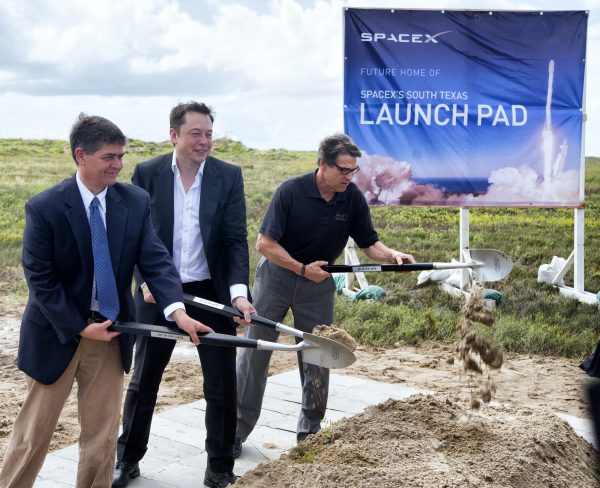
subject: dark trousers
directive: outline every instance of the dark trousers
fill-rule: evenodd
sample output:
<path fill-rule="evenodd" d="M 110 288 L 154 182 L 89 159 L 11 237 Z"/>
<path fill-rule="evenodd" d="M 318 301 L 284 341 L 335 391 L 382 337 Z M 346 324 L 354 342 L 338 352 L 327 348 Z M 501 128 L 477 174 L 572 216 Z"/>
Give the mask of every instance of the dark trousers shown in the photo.
<path fill-rule="evenodd" d="M 236 373 L 235 369 L 236 349 L 229 347 L 201 345 L 197 347 L 203 374 L 203 386 L 206 409 L 205 423 L 207 432 L 205 446 L 208 458 L 208 467 L 215 472 L 228 472 L 233 470 L 234 462 L 232 451 L 236 429 Z M 136 347 L 134 372 L 127 391 L 123 415 L 123 432 L 117 442 L 117 459 L 133 463 L 141 460 L 147 450 L 152 418 L 163 373 L 169 361 L 176 341 L 139 336 Z M 224 317 L 188 305 L 187 313 L 192 317 L 211 327 L 216 332 L 233 335 L 237 332 L 233 323 Z M 184 292 L 213 301 L 218 301 L 212 282 L 206 281 L 183 284 Z M 159 323 L 171 325 L 163 319 Z"/>
<path fill-rule="evenodd" d="M 596 442 L 600 445 L 600 382 L 596 381 L 592 381 L 587 386 L 587 396 L 590 403 L 590 409 L 594 426 Z M 600 451 L 596 449 L 596 474 L 600 480 Z"/>

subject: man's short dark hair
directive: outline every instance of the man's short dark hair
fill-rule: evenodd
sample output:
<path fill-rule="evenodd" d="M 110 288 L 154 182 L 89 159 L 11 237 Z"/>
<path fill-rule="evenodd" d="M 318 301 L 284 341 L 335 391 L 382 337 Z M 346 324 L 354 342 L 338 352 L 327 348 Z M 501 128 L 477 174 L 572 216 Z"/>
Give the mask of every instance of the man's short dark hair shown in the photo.
<path fill-rule="evenodd" d="M 329 166 L 333 166 L 337 162 L 337 157 L 341 154 L 348 155 L 359 158 L 361 155 L 361 151 L 351 138 L 344 134 L 338 133 L 327 137 L 321 141 L 318 152 L 318 162 L 323 159 Z"/>
<path fill-rule="evenodd" d="M 89 116 L 81 112 L 73 126 L 70 133 L 70 147 L 72 156 L 76 163 L 75 149 L 79 147 L 87 154 L 92 154 L 105 144 L 110 144 L 125 145 L 127 141 L 126 137 L 118 127 L 112 122 L 107 119 L 100 116 Z"/>
<path fill-rule="evenodd" d="M 205 104 L 193 101 L 186 103 L 180 103 L 171 109 L 170 118 L 170 128 L 174 129 L 179 136 L 180 127 L 186 122 L 186 114 L 189 112 L 196 112 L 207 115 L 210 119 L 212 124 L 214 121 L 214 116 L 211 108 Z"/>

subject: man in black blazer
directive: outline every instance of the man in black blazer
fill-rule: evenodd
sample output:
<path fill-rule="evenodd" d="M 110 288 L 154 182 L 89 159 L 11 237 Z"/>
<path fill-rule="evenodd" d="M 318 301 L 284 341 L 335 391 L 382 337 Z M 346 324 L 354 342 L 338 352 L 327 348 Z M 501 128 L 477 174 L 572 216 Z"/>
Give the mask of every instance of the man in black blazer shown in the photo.
<path fill-rule="evenodd" d="M 154 291 L 154 295 L 164 314 L 172 319 L 198 343 L 197 331 L 208 332 L 213 330 L 188 317 L 183 306 L 183 295 L 177 272 L 167 251 L 154 231 L 150 216 L 150 200 L 147 193 L 132 185 L 117 183 L 116 179 L 121 169 L 126 139 L 118 127 L 107 119 L 81 114 L 70 134 L 71 152 L 77 166 L 77 174 L 30 199 L 26 206 L 26 222 L 23 240 L 22 264 L 29 289 L 29 299 L 22 319 L 18 357 L 18 367 L 26 373 L 28 393 L 14 424 L 11 438 L 0 474 L 0 486 L 7 488 L 31 487 L 44 461 L 58 419 L 75 379 L 78 384 L 78 411 L 81 429 L 79 444 L 80 453 L 76 487 L 81 488 L 108 486 L 112 475 L 123 385 L 123 371 L 128 372 L 131 364 L 133 344 L 131 337 L 106 330 L 115 318 L 126 321 L 133 319 L 131 281 L 135 265 Z M 105 270 L 113 284 L 116 307 L 111 309 L 112 321 L 102 316 L 98 310 L 104 310 L 102 296 L 96 293 L 103 284 L 98 275 L 98 254 L 92 251 L 92 240 L 96 235 L 89 225 L 91 206 L 101 220 L 96 220 L 106 246 L 102 258 L 111 258 Z"/>
<path fill-rule="evenodd" d="M 170 135 L 175 151 L 140 164 L 135 169 L 132 182 L 150 193 L 153 224 L 158 234 L 172 256 L 180 276 L 184 291 L 203 298 L 232 305 L 245 314 L 246 322 L 255 311 L 248 299 L 249 258 L 247 241 L 245 201 L 241 168 L 211 157 L 213 116 L 209 107 L 202 103 L 191 102 L 173 107 L 170 117 Z M 147 449 L 152 417 L 163 372 L 169 361 L 174 347 L 174 342 L 140 336 L 136 346 L 134 374 L 127 391 L 123 416 L 123 432 L 118 441 L 116 466 L 112 487 L 119 488 L 126 486 L 131 478 L 140 476 L 139 463 Z M 235 483 L 233 449 L 236 427 L 236 399 L 235 348 L 201 345 L 198 349 L 204 380 L 204 397 L 206 401 L 206 448 L 208 459 L 204 482 L 207 487 L 222 487 Z M 138 321 L 149 323 L 162 323 L 163 319 L 154 304 L 154 288 L 139 276 L 135 301 Z M 213 313 L 190 308 L 190 315 L 211 326 L 217 332 L 236 335 L 235 323 Z"/>

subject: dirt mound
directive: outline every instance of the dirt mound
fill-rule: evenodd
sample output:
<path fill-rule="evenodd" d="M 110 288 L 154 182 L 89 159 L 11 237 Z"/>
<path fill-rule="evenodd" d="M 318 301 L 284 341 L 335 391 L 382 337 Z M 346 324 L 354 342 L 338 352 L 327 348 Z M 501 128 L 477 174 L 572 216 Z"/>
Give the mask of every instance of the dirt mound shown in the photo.
<path fill-rule="evenodd" d="M 419 395 L 403 401 L 389 400 L 311 436 L 278 460 L 262 464 L 239 480 L 236 487 L 311 487 L 329 488 L 352 487 L 477 487 L 486 486 L 520 488 L 539 487 L 588 487 L 599 486 L 594 469 L 595 451 L 564 422 L 548 410 L 509 406 L 487 406 L 481 410 L 473 411 L 456 398 L 442 395 L 428 396 Z"/>
<path fill-rule="evenodd" d="M 323 325 L 319 325 L 314 327 L 313 334 L 329 339 L 333 340 L 344 346 L 348 349 L 353 352 L 356 350 L 357 345 L 355 339 L 349 334 L 345 330 L 332 326 Z"/>

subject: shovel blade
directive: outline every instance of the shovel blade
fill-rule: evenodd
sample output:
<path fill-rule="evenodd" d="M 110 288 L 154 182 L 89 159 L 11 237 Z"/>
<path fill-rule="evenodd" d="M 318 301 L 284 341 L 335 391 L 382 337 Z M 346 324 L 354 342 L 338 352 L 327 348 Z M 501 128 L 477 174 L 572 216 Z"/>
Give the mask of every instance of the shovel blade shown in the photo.
<path fill-rule="evenodd" d="M 470 259 L 477 265 L 472 268 L 474 279 L 481 282 L 489 282 L 498 281 L 506 277 L 513 268 L 513 264 L 509 257 L 503 253 L 492 249 L 471 249 L 469 252 Z"/>
<path fill-rule="evenodd" d="M 315 347 L 307 347 L 302 350 L 303 361 L 311 364 L 330 369 L 334 369 L 343 368 L 349 366 L 355 362 L 356 358 L 352 351 L 343 345 L 333 340 L 308 333 L 304 333 L 304 340 Z"/>

